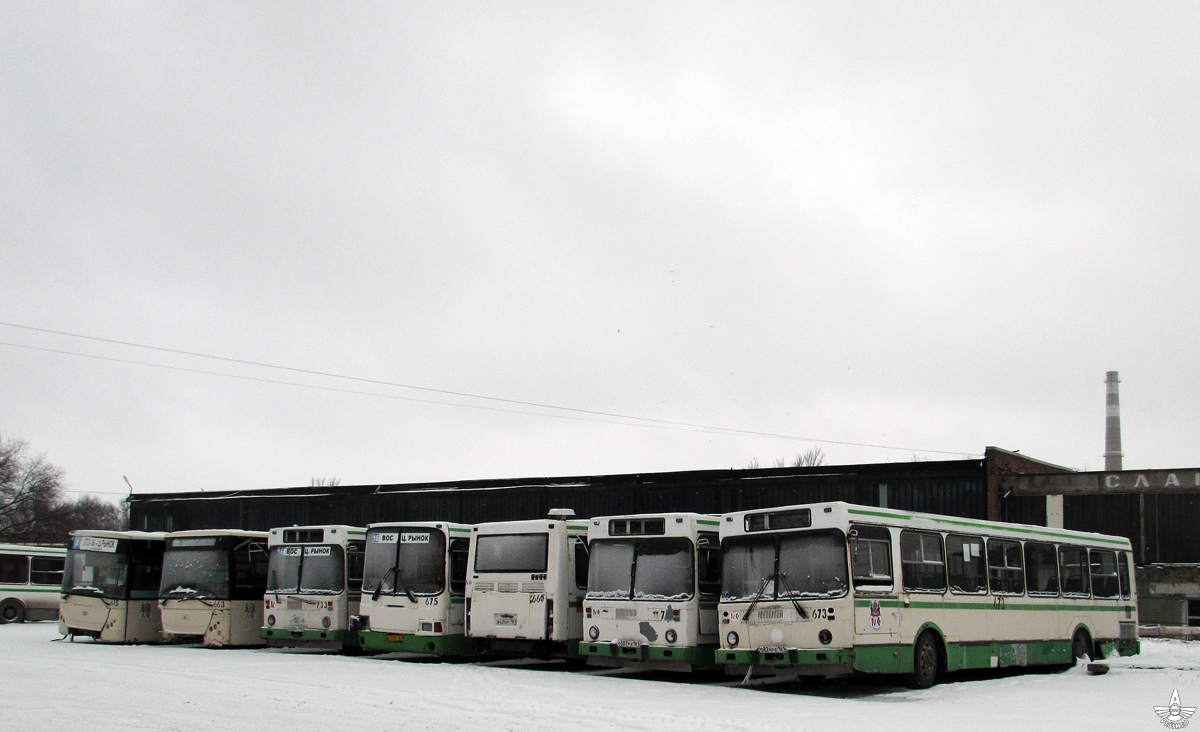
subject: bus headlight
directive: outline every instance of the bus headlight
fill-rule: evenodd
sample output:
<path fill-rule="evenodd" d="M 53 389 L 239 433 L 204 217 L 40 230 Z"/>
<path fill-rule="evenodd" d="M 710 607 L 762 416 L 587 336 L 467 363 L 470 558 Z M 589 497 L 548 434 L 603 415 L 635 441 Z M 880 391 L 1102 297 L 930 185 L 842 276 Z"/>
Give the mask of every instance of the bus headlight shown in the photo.
<path fill-rule="evenodd" d="M 673 644 L 677 641 L 677 632 L 673 629 L 668 629 L 665 633 L 665 638 L 668 643 Z"/>
<path fill-rule="evenodd" d="M 593 641 L 597 640 L 599 636 L 599 631 L 598 627 L 593 625 L 589 628 L 588 632 L 589 638 Z"/>
<path fill-rule="evenodd" d="M 322 622 L 322 627 L 328 629 L 331 625 L 331 619 L 327 616 L 322 618 L 321 624 Z"/>
<path fill-rule="evenodd" d="M 825 645 L 829 645 L 832 640 L 832 634 L 828 629 L 824 629 L 820 631 L 818 637 L 820 642 Z"/>
<path fill-rule="evenodd" d="M 732 631 L 727 634 L 726 638 L 727 644 L 731 647 L 737 647 L 740 639 L 737 633 Z"/>
<path fill-rule="evenodd" d="M 268 626 L 274 626 L 276 622 L 275 616 L 272 614 L 267 617 L 267 620 Z"/>

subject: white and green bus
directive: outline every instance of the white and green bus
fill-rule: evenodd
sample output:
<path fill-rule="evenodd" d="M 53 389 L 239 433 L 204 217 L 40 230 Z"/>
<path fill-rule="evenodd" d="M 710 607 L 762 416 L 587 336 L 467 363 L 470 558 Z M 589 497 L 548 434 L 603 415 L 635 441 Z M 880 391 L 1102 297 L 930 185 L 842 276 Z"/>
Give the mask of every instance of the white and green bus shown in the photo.
<path fill-rule="evenodd" d="M 359 614 L 365 550 L 366 528 L 338 525 L 319 525 L 270 529 L 268 540 L 269 558 L 266 592 L 264 599 L 265 624 L 260 631 L 262 636 L 271 646 L 295 646 L 335 649 L 358 646 L 358 634 L 350 631 L 350 618 Z"/>
<path fill-rule="evenodd" d="M 692 513 L 663 513 L 592 518 L 589 529 L 590 569 L 584 607 L 585 638 L 579 652 L 592 665 L 633 667 L 646 670 L 689 671 L 698 668 L 713 668 L 718 636 L 717 604 L 720 590 L 718 517 Z"/>
<path fill-rule="evenodd" d="M 51 620 L 57 618 L 66 549 L 60 546 L 39 546 L 0 544 L 0 624 L 17 623 L 27 620 Z"/>
<path fill-rule="evenodd" d="M 72 532 L 61 589 L 59 629 L 64 636 L 83 636 L 110 643 L 155 643 L 164 641 L 158 598 L 165 544 L 165 533 L 130 531 L 79 530 Z"/>
<path fill-rule="evenodd" d="M 588 559 L 587 538 L 588 524 L 574 520 L 574 512 L 568 509 L 552 509 L 546 519 L 485 523 L 474 526 L 468 563 L 469 571 L 466 596 L 467 634 L 483 654 L 541 657 L 577 657 L 582 631 L 582 601 L 587 583 Z"/>
<path fill-rule="evenodd" d="M 928 688 L 944 673 L 965 669 L 1068 663 L 1081 656 L 1132 655 L 1139 651 L 1136 601 L 1130 543 L 1125 537 L 899 511 L 833 502 L 725 514 L 720 527 L 723 570 L 720 610 L 721 646 L 716 658 L 732 673 L 831 675 L 855 672 L 905 674 L 913 687 Z"/>
<path fill-rule="evenodd" d="M 388 652 L 406 652 L 447 656 L 473 655 L 477 651 L 465 632 L 465 586 L 472 529 L 471 525 L 443 522 L 405 522 L 368 525 L 362 597 L 358 621 L 360 645 L 365 649 Z"/>
<path fill-rule="evenodd" d="M 260 634 L 263 621 L 263 600 L 267 578 L 268 559 L 267 532 L 213 529 L 174 532 L 167 534 L 159 593 L 163 630 L 174 640 L 197 640 L 212 647 L 266 645 Z"/>

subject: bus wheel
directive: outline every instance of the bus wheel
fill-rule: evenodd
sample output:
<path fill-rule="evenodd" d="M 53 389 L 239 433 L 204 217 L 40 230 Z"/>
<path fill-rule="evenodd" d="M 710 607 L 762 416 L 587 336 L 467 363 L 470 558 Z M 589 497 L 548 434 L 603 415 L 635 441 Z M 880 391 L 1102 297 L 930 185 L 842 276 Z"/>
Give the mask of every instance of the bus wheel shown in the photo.
<path fill-rule="evenodd" d="M 25 615 L 25 610 L 22 604 L 15 600 L 9 599 L 0 604 L 0 623 L 19 623 L 24 621 Z"/>
<path fill-rule="evenodd" d="M 907 676 L 907 682 L 910 687 L 918 689 L 924 689 L 933 686 L 936 682 L 940 664 L 938 645 L 932 633 L 926 630 L 918 639 L 914 647 L 913 663 L 914 667 L 913 673 Z"/>
<path fill-rule="evenodd" d="M 1091 660 L 1093 656 L 1090 639 L 1086 631 L 1079 629 L 1074 636 L 1072 644 L 1072 653 L 1074 659 L 1087 658 Z"/>

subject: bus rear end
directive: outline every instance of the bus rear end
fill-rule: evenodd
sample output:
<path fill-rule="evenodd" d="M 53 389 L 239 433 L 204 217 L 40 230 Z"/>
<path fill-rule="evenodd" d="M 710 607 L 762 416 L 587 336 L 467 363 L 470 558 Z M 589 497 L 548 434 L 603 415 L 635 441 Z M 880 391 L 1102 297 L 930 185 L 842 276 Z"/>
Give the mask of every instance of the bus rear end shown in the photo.
<path fill-rule="evenodd" d="M 586 582 L 586 524 L 575 524 L 568 509 L 557 509 L 545 520 L 486 523 L 475 527 L 469 560 L 470 576 L 468 583 L 468 634 L 485 653 L 551 657 L 576 656 L 582 631 L 581 602 Z M 582 563 L 583 574 L 577 571 Z"/>

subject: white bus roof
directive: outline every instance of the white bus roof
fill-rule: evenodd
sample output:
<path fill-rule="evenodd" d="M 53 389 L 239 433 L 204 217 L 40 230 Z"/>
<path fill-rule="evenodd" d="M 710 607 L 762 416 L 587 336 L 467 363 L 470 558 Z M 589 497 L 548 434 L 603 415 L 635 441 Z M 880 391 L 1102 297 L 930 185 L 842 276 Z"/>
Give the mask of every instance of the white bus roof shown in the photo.
<path fill-rule="evenodd" d="M 66 547 L 56 546 L 41 546 L 8 544 L 0 544 L 0 552 L 30 554 L 65 555 L 66 551 Z"/>
<path fill-rule="evenodd" d="M 530 533 L 543 532 L 554 528 L 559 525 L 564 525 L 569 532 L 586 532 L 588 528 L 587 519 L 568 519 L 564 521 L 551 518 L 495 522 L 487 522 L 473 525 L 473 531 L 483 534 L 520 533 Z"/>
<path fill-rule="evenodd" d="M 261 538 L 265 539 L 269 536 L 268 532 L 252 531 L 232 529 L 203 529 L 199 530 L 191 530 L 166 533 L 166 539 L 189 537 L 228 536 L 254 538 Z"/>
<path fill-rule="evenodd" d="M 660 513 L 627 514 L 595 517 L 589 520 L 589 538 L 607 538 L 640 537 L 651 538 L 665 536 L 669 537 L 690 536 L 699 531 L 718 531 L 721 516 L 688 512 L 664 512 Z M 629 533 L 609 534 L 612 521 L 643 520 L 663 519 L 663 533 Z"/>
<path fill-rule="evenodd" d="M 801 504 L 755 509 L 725 514 L 721 523 L 723 534 L 756 534 L 761 532 L 744 530 L 744 518 L 748 515 L 767 514 L 808 509 L 812 510 L 813 526 L 829 525 L 818 519 L 823 514 L 838 515 L 838 521 L 853 521 L 961 533 L 991 535 L 1001 537 L 1005 535 L 1033 540 L 1051 541 L 1055 539 L 1131 548 L 1130 540 L 1125 537 L 1027 524 L 1009 523 L 900 510 L 840 502 Z M 760 533 L 770 533 L 794 529 L 767 529 Z"/>
<path fill-rule="evenodd" d="M 474 526 L 470 524 L 465 524 L 443 521 L 390 521 L 368 524 L 367 529 L 369 530 L 377 528 L 395 527 L 402 526 L 413 526 L 427 528 L 439 528 L 444 527 L 449 529 L 470 531 Z"/>
<path fill-rule="evenodd" d="M 145 541 L 162 541 L 166 539 L 167 533 L 163 532 L 123 531 L 99 530 L 79 530 L 71 532 L 71 536 L 88 536 L 92 537 L 122 539 Z"/>

